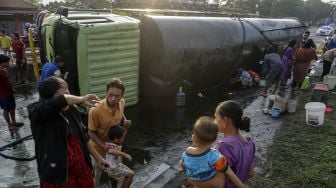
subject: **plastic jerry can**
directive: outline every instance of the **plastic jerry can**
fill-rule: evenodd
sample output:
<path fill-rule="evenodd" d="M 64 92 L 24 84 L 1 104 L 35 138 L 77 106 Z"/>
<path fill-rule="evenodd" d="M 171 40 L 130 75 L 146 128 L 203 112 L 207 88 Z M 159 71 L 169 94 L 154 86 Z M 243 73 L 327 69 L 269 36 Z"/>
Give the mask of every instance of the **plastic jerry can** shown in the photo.
<path fill-rule="evenodd" d="M 176 95 L 176 105 L 179 106 L 185 106 L 185 98 L 186 94 L 183 92 L 182 87 L 179 87 L 179 90 Z"/>

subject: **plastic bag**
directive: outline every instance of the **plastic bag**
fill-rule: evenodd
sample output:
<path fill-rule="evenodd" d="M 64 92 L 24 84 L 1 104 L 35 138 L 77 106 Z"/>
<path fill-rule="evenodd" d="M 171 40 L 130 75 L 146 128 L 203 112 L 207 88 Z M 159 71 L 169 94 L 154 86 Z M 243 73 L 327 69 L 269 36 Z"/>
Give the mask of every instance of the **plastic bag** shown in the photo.
<path fill-rule="evenodd" d="M 307 89 L 308 89 L 309 85 L 309 78 L 310 77 L 306 76 L 302 84 L 300 89 L 304 90 Z"/>

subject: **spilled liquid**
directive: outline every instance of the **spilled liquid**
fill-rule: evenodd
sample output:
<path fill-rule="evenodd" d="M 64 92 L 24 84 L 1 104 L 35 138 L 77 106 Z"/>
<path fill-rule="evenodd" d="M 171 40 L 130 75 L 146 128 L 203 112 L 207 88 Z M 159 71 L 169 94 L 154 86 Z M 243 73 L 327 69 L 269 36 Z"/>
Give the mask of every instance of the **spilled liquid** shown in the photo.
<path fill-rule="evenodd" d="M 139 104 L 128 108 L 124 111 L 128 119 L 132 120 L 132 126 L 129 130 L 122 150 L 128 153 L 134 158 L 131 162 L 125 161 L 123 162 L 134 170 L 149 162 L 153 159 L 162 157 L 161 153 L 167 147 L 171 147 L 175 141 L 169 137 L 191 129 L 196 118 L 203 115 L 213 116 L 215 106 L 220 102 L 227 99 L 240 99 L 244 104 L 253 99 L 254 93 L 260 88 L 254 88 L 250 90 L 228 89 L 223 87 L 210 91 L 202 93 L 202 95 L 196 94 L 187 96 L 186 101 L 186 106 L 177 108 L 175 105 L 175 100 L 174 96 L 166 98 L 153 98 L 149 100 L 141 99 Z M 0 187 L 38 187 L 39 183 L 35 160 L 31 161 L 17 161 L 5 158 L 0 156 Z M 34 84 L 29 84 L 16 87 L 16 101 L 17 105 L 16 112 L 17 121 L 26 124 L 16 132 L 10 132 L 7 127 L 5 120 L 0 115 L 0 147 L 21 138 L 31 134 L 29 121 L 26 106 L 31 103 L 38 100 L 38 96 L 35 91 Z M 28 158 L 34 155 L 34 145 L 33 140 L 29 140 L 20 144 L 15 147 L 11 147 L 1 152 L 6 155 L 18 157 Z M 246 92 L 251 96 L 251 98 L 246 98 Z"/>

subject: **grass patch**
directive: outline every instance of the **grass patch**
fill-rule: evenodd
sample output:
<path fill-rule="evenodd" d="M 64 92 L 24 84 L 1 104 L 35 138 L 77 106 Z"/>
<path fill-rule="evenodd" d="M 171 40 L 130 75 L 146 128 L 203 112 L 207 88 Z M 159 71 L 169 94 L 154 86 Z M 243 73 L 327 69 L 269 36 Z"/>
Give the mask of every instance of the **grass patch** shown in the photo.
<path fill-rule="evenodd" d="M 253 187 L 336 187 L 336 120 L 335 111 L 331 114 L 325 114 L 325 124 L 321 127 L 311 127 L 305 124 L 305 104 L 310 101 L 311 92 L 304 92 L 301 96 L 298 105 L 297 112 L 293 114 L 289 114 L 284 117 L 284 122 L 274 139 L 274 144 L 270 147 L 268 159 L 264 167 L 264 174 L 256 177 Z M 336 104 L 336 98 L 330 94 L 329 97 L 329 103 Z"/>

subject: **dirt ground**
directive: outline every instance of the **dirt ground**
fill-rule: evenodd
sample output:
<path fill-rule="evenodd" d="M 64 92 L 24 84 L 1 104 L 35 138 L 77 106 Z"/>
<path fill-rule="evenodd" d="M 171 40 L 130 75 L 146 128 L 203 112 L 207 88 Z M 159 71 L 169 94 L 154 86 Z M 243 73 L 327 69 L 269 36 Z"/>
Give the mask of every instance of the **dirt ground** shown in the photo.
<path fill-rule="evenodd" d="M 223 87 L 200 94 L 194 93 L 187 97 L 187 104 L 185 108 L 177 108 L 172 105 L 164 106 L 168 99 L 152 99 L 162 102 L 164 108 L 160 110 L 149 104 L 154 101 L 146 101 L 134 107 L 128 108 L 126 112 L 127 117 L 132 120 L 133 126 L 129 132 L 124 145 L 124 150 L 132 155 L 134 159 L 132 163 L 127 163 L 137 172 L 132 187 L 180 187 L 184 177 L 177 164 L 185 148 L 191 144 L 191 129 L 195 119 L 202 115 L 208 115 L 213 116 L 215 108 L 219 102 L 230 99 L 239 101 L 245 107 L 245 112 L 252 120 L 251 132 L 245 134 L 252 136 L 256 144 L 256 174 L 264 174 L 263 166 L 267 160 L 267 150 L 273 143 L 273 138 L 282 123 L 283 118 L 273 119 L 269 116 L 263 114 L 261 110 L 265 104 L 264 98 L 257 96 L 260 92 L 261 88 L 257 87 L 250 89 L 228 89 Z M 38 187 L 38 179 L 35 161 L 27 162 L 18 162 L 0 157 L 0 187 Z M 29 122 L 27 116 L 26 105 L 38 99 L 35 92 L 34 85 L 30 85 L 17 87 L 17 118 L 27 124 L 19 130 L 19 137 L 23 137 L 30 134 Z M 31 140 L 21 144 L 22 147 L 13 148 L 5 151 L 8 154 L 12 154 L 20 156 L 32 156 L 34 146 Z M 0 147 L 13 139 L 6 128 L 4 119 L 0 116 Z M 251 185 L 253 186 L 257 179 L 251 179 Z M 316 40 L 322 41 L 323 37 Z M 220 134 L 219 139 L 224 136 Z"/>

